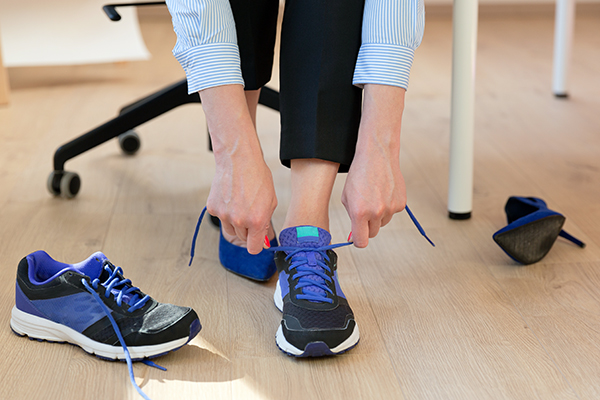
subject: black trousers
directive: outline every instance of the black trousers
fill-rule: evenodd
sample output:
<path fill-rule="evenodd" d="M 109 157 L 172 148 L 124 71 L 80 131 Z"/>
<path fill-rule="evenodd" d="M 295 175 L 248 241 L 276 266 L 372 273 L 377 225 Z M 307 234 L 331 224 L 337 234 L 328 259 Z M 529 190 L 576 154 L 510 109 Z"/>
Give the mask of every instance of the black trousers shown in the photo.
<path fill-rule="evenodd" d="M 289 167 L 291 159 L 315 158 L 340 163 L 340 172 L 347 172 L 354 156 L 362 105 L 362 90 L 351 84 L 357 57 L 360 46 L 364 0 L 286 0 L 282 27 L 280 61 L 281 163 Z M 271 78 L 279 5 L 279 0 L 230 0 L 236 24 L 238 43 L 240 49 L 242 72 L 247 90 L 256 90 L 265 85 Z"/>

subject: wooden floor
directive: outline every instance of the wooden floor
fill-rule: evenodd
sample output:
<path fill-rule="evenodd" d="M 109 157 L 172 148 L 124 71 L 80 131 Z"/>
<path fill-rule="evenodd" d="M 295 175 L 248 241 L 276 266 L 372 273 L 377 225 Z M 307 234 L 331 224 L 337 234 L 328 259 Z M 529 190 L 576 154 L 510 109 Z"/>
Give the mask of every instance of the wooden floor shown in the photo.
<path fill-rule="evenodd" d="M 139 128 L 144 143 L 137 157 L 122 156 L 114 140 L 67 163 L 67 169 L 81 174 L 82 188 L 76 200 L 53 199 L 45 189 L 55 147 L 113 117 L 120 107 L 184 76 L 171 52 L 175 39 L 168 19 L 157 14 L 142 18 L 143 33 L 154 59 L 149 61 L 95 66 L 9 69 L 12 105 L 0 109 L 0 399 L 137 399 L 124 363 L 101 361 L 72 346 L 37 342 L 18 337 L 9 330 L 16 266 L 22 257 L 40 248 L 65 262 L 78 262 L 99 249 L 124 268 L 127 278 L 160 301 L 191 306 L 198 312 L 204 329 L 187 347 L 157 360 L 168 372 L 136 364 L 133 372 L 146 394 L 156 399 L 600 399 L 600 14 L 588 12 L 577 19 L 569 100 L 555 100 L 550 91 L 553 27 L 552 15 L 483 15 L 480 22 L 477 82 L 474 217 L 466 221 L 449 221 L 446 209 L 448 167 L 451 55 L 451 21 L 448 15 L 428 17 L 424 41 L 416 55 L 404 119 L 402 161 L 410 206 L 437 246 L 432 249 L 402 212 L 364 249 L 339 249 L 340 281 L 359 321 L 362 342 L 353 351 L 335 358 L 296 361 L 278 351 L 273 337 L 281 317 L 272 300 L 275 283 L 257 284 L 226 272 L 217 261 L 218 231 L 207 223 L 201 227 L 194 265 L 186 266 L 194 227 L 208 193 L 214 168 L 200 105 L 185 105 Z M 567 217 L 565 229 L 589 244 L 583 250 L 560 238 L 543 261 L 526 267 L 514 264 L 492 240 L 492 233 L 506 225 L 503 206 L 510 195 L 538 196 Z M 280 205 L 274 216 L 275 228 L 281 228 L 289 198 L 289 173 L 278 161 L 278 113 L 261 107 L 257 121 L 267 160 L 273 170 Z M 351 225 L 339 200 L 344 178 L 339 176 L 331 206 L 333 241 L 345 241 Z"/>

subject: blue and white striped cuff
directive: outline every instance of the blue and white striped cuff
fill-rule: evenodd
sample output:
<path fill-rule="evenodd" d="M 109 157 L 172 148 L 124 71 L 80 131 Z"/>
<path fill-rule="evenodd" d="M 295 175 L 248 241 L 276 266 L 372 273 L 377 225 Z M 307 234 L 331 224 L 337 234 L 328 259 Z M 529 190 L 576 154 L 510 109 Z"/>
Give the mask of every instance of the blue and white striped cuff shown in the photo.
<path fill-rule="evenodd" d="M 406 89 L 408 88 L 409 77 L 414 57 L 415 50 L 408 47 L 390 44 L 372 43 L 366 43 L 361 46 L 358 57 L 353 80 L 354 85 L 361 87 L 365 84 L 378 84 L 396 86 Z"/>
<path fill-rule="evenodd" d="M 188 84 L 188 93 L 191 94 L 212 87 L 233 84 L 239 84 L 244 85 L 241 71 L 239 51 L 238 46 L 234 43 L 209 43 L 193 47 L 179 54 L 174 54 L 186 73 Z"/>

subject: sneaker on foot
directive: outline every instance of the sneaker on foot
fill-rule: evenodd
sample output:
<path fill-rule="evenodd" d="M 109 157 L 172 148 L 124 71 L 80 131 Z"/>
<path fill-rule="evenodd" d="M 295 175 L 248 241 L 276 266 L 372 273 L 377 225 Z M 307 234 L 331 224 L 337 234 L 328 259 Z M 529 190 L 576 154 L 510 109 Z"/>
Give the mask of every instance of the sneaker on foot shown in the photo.
<path fill-rule="evenodd" d="M 101 358 L 137 360 L 159 356 L 182 347 L 198 334 L 201 327 L 197 314 L 190 308 L 160 303 L 131 285 L 131 280 L 123 278 L 122 269 L 113 265 L 104 254 L 98 252 L 78 264 L 67 264 L 56 261 L 43 251 L 37 251 L 23 258 L 18 266 L 16 288 L 16 304 L 13 308 L 10 326 L 16 334 L 34 339 L 56 342 L 66 342 L 79 346 L 84 350 Z"/>
<path fill-rule="evenodd" d="M 359 331 L 352 311 L 339 285 L 337 277 L 337 254 L 331 249 L 351 244 L 349 243 L 330 245 L 331 235 L 323 229 L 311 226 L 301 226 L 284 229 L 279 235 L 280 247 L 274 249 L 279 278 L 274 297 L 275 305 L 284 314 L 276 335 L 276 343 L 281 350 L 289 355 L 299 357 L 311 357 L 340 354 L 354 347 L 359 342 Z"/>

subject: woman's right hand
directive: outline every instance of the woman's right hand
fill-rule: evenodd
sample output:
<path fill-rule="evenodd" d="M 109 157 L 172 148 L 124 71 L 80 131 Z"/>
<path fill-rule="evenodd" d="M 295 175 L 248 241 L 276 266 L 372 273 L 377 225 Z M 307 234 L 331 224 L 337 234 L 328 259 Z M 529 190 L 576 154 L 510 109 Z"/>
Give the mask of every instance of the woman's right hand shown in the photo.
<path fill-rule="evenodd" d="M 263 248 L 272 215 L 277 205 L 277 201 L 271 172 L 265 162 L 257 135 L 249 113 L 242 85 L 226 85 L 202 90 L 200 94 L 207 121 L 216 162 L 216 170 L 207 203 L 207 211 L 220 219 L 222 228 L 227 237 L 237 237 L 246 243 L 249 254 L 258 254 Z"/>
<path fill-rule="evenodd" d="M 217 163 L 216 171 L 207 202 L 207 211 L 220 219 L 222 228 L 227 237 L 237 237 L 246 243 L 249 254 L 257 254 L 263 249 L 272 215 L 277 205 L 277 201 L 271 172 L 261 157 L 239 157 L 235 156 L 225 160 L 221 158 Z"/>

